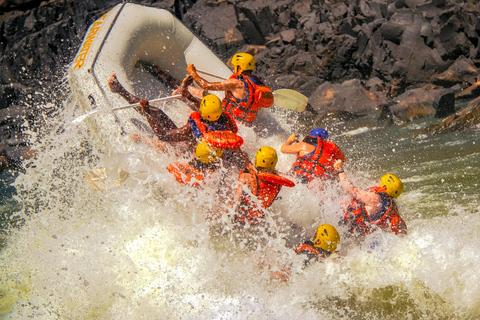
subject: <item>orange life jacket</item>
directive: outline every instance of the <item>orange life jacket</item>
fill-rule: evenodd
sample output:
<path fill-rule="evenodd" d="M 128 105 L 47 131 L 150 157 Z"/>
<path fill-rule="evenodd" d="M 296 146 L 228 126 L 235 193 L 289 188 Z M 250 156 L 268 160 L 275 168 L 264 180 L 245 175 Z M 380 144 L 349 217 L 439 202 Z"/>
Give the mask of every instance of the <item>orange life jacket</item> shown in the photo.
<path fill-rule="evenodd" d="M 244 74 L 237 73 L 232 75 L 229 79 L 239 79 L 244 83 L 247 95 L 245 99 L 238 99 L 228 90 L 223 101 L 223 108 L 233 116 L 238 121 L 247 126 L 251 126 L 261 108 L 267 108 L 273 105 L 274 101 L 273 94 L 269 88 L 258 78 L 254 76 L 248 76 Z"/>
<path fill-rule="evenodd" d="M 265 173 L 260 173 L 252 165 L 242 170 L 241 174 L 251 174 L 254 178 L 256 182 L 254 187 L 250 190 L 252 194 L 243 193 L 240 202 L 240 214 L 235 215 L 236 220 L 243 223 L 256 224 L 260 223 L 259 219 L 263 218 L 265 213 L 263 209 L 268 208 L 276 198 L 282 187 L 283 186 L 292 187 L 296 185 L 290 180 L 275 174 Z M 255 199 L 251 197 L 254 195 Z"/>
<path fill-rule="evenodd" d="M 382 187 L 372 187 L 367 190 L 376 193 L 382 197 L 382 209 L 377 217 L 370 217 L 365 209 L 365 205 L 356 199 L 354 199 L 344 207 L 344 218 L 342 222 L 349 226 L 349 231 L 353 234 L 365 235 L 374 231 L 378 228 L 384 229 L 389 227 L 396 234 L 400 233 L 405 235 L 407 232 L 407 228 L 404 220 L 400 217 L 397 206 L 393 199 L 386 192 Z"/>
<path fill-rule="evenodd" d="M 195 159 L 187 163 L 183 162 L 175 162 L 168 165 L 167 170 L 174 176 L 177 181 L 190 186 L 195 187 L 200 187 L 203 183 L 205 178 L 213 173 L 217 169 L 217 165 L 206 165 Z"/>
<path fill-rule="evenodd" d="M 338 147 L 334 143 L 323 140 L 317 137 L 309 136 L 312 139 L 316 139 L 316 148 L 311 155 L 298 156 L 290 171 L 295 174 L 306 178 L 310 181 L 316 178 L 323 178 L 321 179 L 333 178 L 337 179 L 336 171 L 333 166 L 336 160 L 345 160 L 345 157 Z"/>

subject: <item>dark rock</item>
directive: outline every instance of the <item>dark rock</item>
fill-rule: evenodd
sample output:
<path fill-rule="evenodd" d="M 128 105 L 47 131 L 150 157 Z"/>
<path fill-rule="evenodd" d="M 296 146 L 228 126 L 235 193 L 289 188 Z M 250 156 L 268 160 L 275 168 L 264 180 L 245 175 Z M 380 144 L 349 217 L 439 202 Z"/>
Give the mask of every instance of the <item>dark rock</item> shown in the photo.
<path fill-rule="evenodd" d="M 382 33 L 383 39 L 390 41 L 398 45 L 401 41 L 401 37 L 406 28 L 412 24 L 414 19 L 414 15 L 412 11 L 406 10 L 398 11 L 392 16 L 390 20 L 383 23 L 380 29 Z"/>
<path fill-rule="evenodd" d="M 459 132 L 472 128 L 480 126 L 480 98 L 476 98 L 469 103 L 468 106 L 449 116 L 443 120 L 440 124 L 431 126 L 424 131 L 424 134 L 429 135 L 433 135 L 446 133 Z"/>
<path fill-rule="evenodd" d="M 296 39 L 296 31 L 293 29 L 287 29 L 289 30 L 284 30 L 280 32 L 280 37 L 283 42 L 288 43 L 293 43 Z"/>
<path fill-rule="evenodd" d="M 477 82 L 465 89 L 455 94 L 455 98 L 458 99 L 472 99 L 477 97 L 480 96 L 480 81 L 477 81 Z"/>
<path fill-rule="evenodd" d="M 202 6 L 203 1 L 199 1 L 194 6 L 195 14 L 188 12 L 185 16 L 185 20 L 187 23 L 191 23 L 194 31 L 202 37 L 208 39 L 210 44 L 217 50 L 225 52 L 233 48 L 242 46 L 245 42 L 242 32 L 238 28 L 239 24 L 234 6 L 226 3 L 222 3 L 215 7 Z M 203 19 L 196 19 L 199 15 Z"/>
<path fill-rule="evenodd" d="M 440 33 L 438 39 L 443 48 L 444 52 L 441 59 L 454 59 L 457 57 L 462 55 L 467 56 L 472 45 L 471 43 L 463 32 L 457 32 L 454 23 L 447 23 L 441 28 Z"/>
<path fill-rule="evenodd" d="M 377 113 L 379 109 L 379 107 L 387 103 L 385 95 L 381 93 L 372 93 L 365 89 L 365 88 L 358 79 L 346 81 L 342 84 L 334 84 L 327 82 L 324 83 L 317 88 L 309 98 L 309 102 L 313 108 L 318 114 L 322 114 L 328 111 L 336 110 L 341 111 L 346 111 L 354 114 Z"/>
<path fill-rule="evenodd" d="M 446 87 L 450 87 L 456 84 L 462 83 L 466 83 L 470 85 L 476 83 L 477 78 L 478 74 L 478 69 L 470 59 L 466 59 L 464 56 L 460 56 L 446 71 L 438 75 L 434 75 L 430 80 L 432 83 Z"/>
<path fill-rule="evenodd" d="M 454 112 L 455 104 L 455 99 L 453 90 L 449 89 L 442 89 L 426 90 L 422 88 L 419 88 L 410 90 L 401 95 L 396 98 L 397 104 L 390 107 L 390 110 L 393 115 L 403 120 L 411 120 L 415 118 L 427 117 L 428 116 L 443 117 Z"/>

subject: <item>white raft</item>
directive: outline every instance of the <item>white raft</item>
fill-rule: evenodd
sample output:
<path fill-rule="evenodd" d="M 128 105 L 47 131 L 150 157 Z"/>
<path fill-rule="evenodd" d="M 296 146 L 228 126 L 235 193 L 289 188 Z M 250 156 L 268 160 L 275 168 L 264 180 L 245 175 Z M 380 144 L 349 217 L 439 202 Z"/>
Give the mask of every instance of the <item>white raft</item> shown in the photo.
<path fill-rule="evenodd" d="M 157 66 L 179 81 L 185 78 L 187 65 L 191 63 L 198 69 L 216 76 L 201 75 L 209 81 L 218 81 L 222 78 L 228 78 L 233 72 L 187 28 L 169 12 L 165 10 L 128 3 L 118 5 L 101 17 L 90 26 L 75 58 L 69 67 L 68 74 L 69 83 L 75 103 L 74 117 L 98 109 L 108 109 L 128 103 L 119 95 L 110 92 L 108 85 L 109 79 L 114 72 L 127 90 L 141 98 L 153 99 L 169 95 L 165 84 L 141 67 L 142 63 Z M 149 128 L 144 118 L 131 108 L 116 112 L 103 112 L 87 119 L 89 128 L 101 133 L 108 127 L 108 135 L 138 132 L 138 128 Z M 183 125 L 191 112 L 187 106 L 178 100 L 160 105 L 178 125 Z"/>

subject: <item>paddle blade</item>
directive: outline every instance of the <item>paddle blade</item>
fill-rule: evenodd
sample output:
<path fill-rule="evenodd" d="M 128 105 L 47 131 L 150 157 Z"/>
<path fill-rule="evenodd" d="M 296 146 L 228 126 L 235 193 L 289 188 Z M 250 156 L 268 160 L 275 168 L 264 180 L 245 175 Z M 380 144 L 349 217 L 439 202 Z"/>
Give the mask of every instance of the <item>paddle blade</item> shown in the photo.
<path fill-rule="evenodd" d="M 308 98 L 302 94 L 294 90 L 288 89 L 280 89 L 273 92 L 274 98 L 274 104 L 277 106 L 299 112 L 303 112 L 308 104 Z"/>
<path fill-rule="evenodd" d="M 115 173 L 113 168 L 100 168 L 92 171 L 86 172 L 85 179 L 88 185 L 93 189 L 99 190 L 103 190 L 118 187 L 129 177 L 128 173 L 122 169 L 118 169 Z"/>
<path fill-rule="evenodd" d="M 88 117 L 94 114 L 98 113 L 98 111 L 94 111 L 96 112 L 89 112 L 76 118 L 72 120 L 72 123 L 77 123 L 81 122 Z"/>

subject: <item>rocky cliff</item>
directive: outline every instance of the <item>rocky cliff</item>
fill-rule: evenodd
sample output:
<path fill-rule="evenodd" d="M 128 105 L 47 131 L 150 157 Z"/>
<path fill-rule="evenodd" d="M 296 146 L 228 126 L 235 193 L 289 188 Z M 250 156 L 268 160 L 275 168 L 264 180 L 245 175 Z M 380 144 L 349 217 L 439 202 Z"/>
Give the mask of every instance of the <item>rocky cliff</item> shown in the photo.
<path fill-rule="evenodd" d="M 355 116 L 369 114 L 392 123 L 420 117 L 446 117 L 455 112 L 455 100 L 461 98 L 474 98 L 479 95 L 477 76 L 480 59 L 480 5 L 477 1 L 449 0 L 375 0 L 371 1 L 283 0 L 184 0 L 146 1 L 133 2 L 163 8 L 172 12 L 209 45 L 225 62 L 234 52 L 245 51 L 254 54 L 257 61 L 257 71 L 273 89 L 284 88 L 296 89 L 309 97 L 310 104 L 306 112 L 311 116 L 320 118 L 333 112 Z M 82 1 L 62 0 L 0 0 L 0 147 L 0 165 L 6 167 L 21 163 L 21 159 L 31 156 L 22 128 L 42 125 L 36 111 L 42 105 L 42 114 L 48 114 L 48 107 L 53 112 L 62 106 L 65 68 L 74 56 L 89 24 L 121 1 L 107 0 L 86 0 Z"/>

